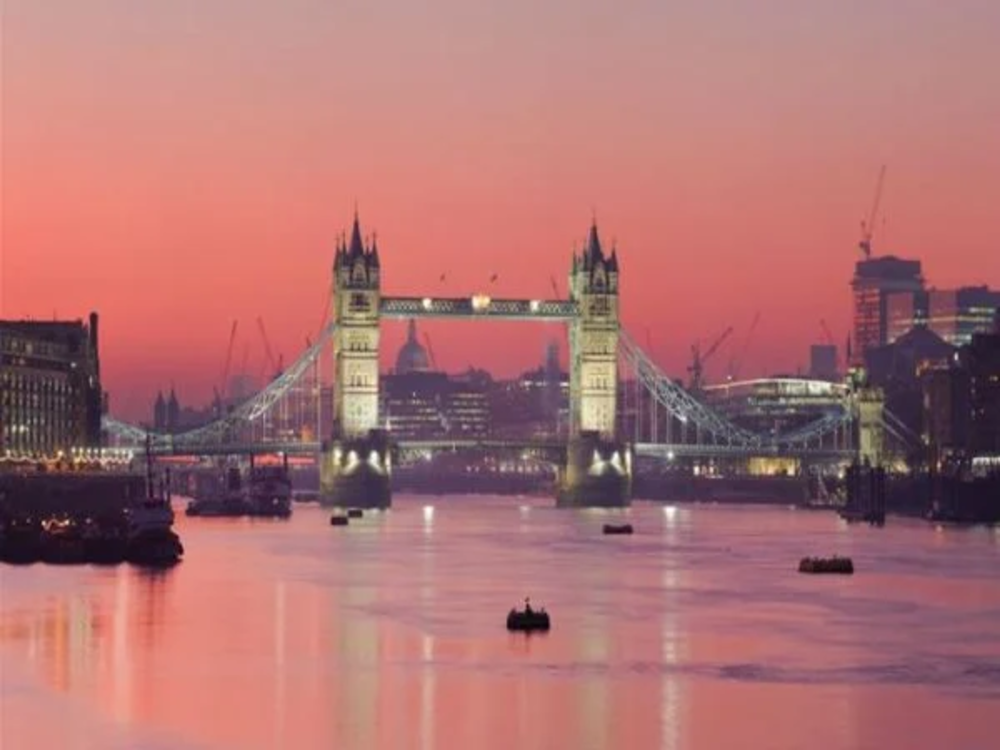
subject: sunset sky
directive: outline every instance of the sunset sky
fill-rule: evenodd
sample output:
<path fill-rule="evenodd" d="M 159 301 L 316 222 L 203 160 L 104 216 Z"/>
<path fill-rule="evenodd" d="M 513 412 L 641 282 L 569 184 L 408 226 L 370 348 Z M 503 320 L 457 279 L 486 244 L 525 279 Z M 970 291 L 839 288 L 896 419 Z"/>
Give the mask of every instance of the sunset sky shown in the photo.
<path fill-rule="evenodd" d="M 230 325 L 241 321 L 236 361 L 248 346 L 251 372 L 260 370 L 262 348 L 254 320 L 263 317 L 274 348 L 291 361 L 321 326 L 336 236 L 349 227 L 356 200 L 365 232 L 378 231 L 386 294 L 466 294 L 482 288 L 495 296 L 548 297 L 553 277 L 564 295 L 571 253 L 595 214 L 606 242 L 616 240 L 621 261 L 624 325 L 670 373 L 682 375 L 693 340 L 712 338 L 729 324 L 737 331 L 707 371 L 718 377 L 739 349 L 756 311 L 762 315 L 740 374 L 796 370 L 826 319 L 841 345 L 850 323 L 849 289 L 861 219 L 869 210 L 880 163 L 889 165 L 875 250 L 921 258 L 929 281 L 941 288 L 966 283 L 1000 284 L 1000 7 L 996 0 L 727 0 L 611 0 L 468 2 L 457 0 L 2 0 L 2 223 L 0 316 L 83 317 L 94 308 L 102 315 L 102 367 L 114 414 L 146 417 L 155 391 L 175 383 L 182 403 L 205 401 L 221 377 Z M 453 371 L 475 364 L 508 376 L 537 363 L 556 327 L 438 322 L 427 326 L 439 366 Z M 384 325 L 385 361 L 394 356 L 405 327 Z"/>

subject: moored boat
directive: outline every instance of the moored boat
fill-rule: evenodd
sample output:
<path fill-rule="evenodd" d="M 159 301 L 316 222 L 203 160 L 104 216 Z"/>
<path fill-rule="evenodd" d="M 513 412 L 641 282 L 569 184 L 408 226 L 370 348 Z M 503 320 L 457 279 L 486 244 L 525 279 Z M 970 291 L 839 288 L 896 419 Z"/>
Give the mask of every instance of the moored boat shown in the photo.
<path fill-rule="evenodd" d="M 286 518 L 291 515 L 292 487 L 288 469 L 284 466 L 251 466 L 248 488 L 248 505 L 250 515 L 258 516 Z"/>

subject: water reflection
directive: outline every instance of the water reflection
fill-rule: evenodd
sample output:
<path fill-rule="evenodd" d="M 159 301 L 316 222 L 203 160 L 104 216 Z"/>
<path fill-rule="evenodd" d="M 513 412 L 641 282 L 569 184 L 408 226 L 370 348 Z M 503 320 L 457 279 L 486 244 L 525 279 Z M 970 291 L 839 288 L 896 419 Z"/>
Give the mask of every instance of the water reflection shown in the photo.
<path fill-rule="evenodd" d="M 197 744 L 199 748 L 345 747 L 622 748 L 989 746 L 1000 687 L 1000 595 L 993 533 L 959 535 L 916 524 L 878 530 L 844 529 L 830 516 L 767 510 L 636 507 L 628 514 L 637 534 L 608 539 L 599 533 L 607 515 L 558 512 L 543 503 L 447 499 L 428 515 L 424 502 L 402 500 L 393 512 L 362 519 L 333 534 L 318 509 L 299 508 L 288 525 L 180 521 L 189 558 L 178 568 L 154 574 L 131 568 L 3 569 L 0 629 L 4 669 L 0 699 L 19 708 L 0 730 L 0 745 L 107 747 L 108 725 L 126 734 L 122 747 Z M 799 554 L 850 550 L 860 567 L 854 579 L 819 580 L 794 574 Z M 540 637 L 506 633 L 502 618 L 526 594 L 553 613 L 553 632 Z M 60 696 L 75 708 L 72 721 L 42 726 L 25 718 L 49 712 L 47 696 Z"/>

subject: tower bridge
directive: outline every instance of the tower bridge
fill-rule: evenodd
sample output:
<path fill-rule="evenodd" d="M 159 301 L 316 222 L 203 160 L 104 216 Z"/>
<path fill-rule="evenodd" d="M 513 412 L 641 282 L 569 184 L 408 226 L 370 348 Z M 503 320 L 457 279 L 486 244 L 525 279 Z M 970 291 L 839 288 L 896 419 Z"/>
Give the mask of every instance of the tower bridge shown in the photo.
<path fill-rule="evenodd" d="M 173 435 L 154 434 L 106 417 L 105 430 L 124 444 L 138 447 L 148 440 L 154 454 L 223 455 L 270 452 L 319 456 L 322 499 L 328 504 L 365 507 L 389 505 L 394 453 L 419 450 L 505 450 L 514 447 L 543 451 L 559 465 L 557 504 L 567 506 L 611 506 L 628 504 L 636 458 L 665 462 L 687 457 L 714 460 L 783 456 L 803 461 L 842 461 L 861 453 L 877 464 L 892 440 L 901 445 L 913 440 L 883 408 L 879 393 L 859 387 L 844 387 L 808 421 L 782 432 L 750 429 L 735 422 L 731 413 L 705 404 L 664 373 L 623 329 L 619 317 L 619 263 L 616 249 L 606 253 L 594 224 L 583 247 L 572 255 L 568 299 L 494 299 L 485 294 L 468 297 L 383 296 L 381 259 L 375 242 L 364 243 L 356 214 L 349 239 L 337 243 L 333 267 L 333 319 L 316 342 L 264 389 L 213 423 Z M 561 322 L 568 326 L 570 354 L 569 433 L 559 441 L 462 440 L 398 441 L 380 420 L 379 346 L 381 320 L 420 317 Z M 333 424 L 324 426 L 317 408 L 312 435 L 291 435 L 268 427 L 306 380 L 318 403 L 320 354 L 331 344 L 334 364 Z"/>

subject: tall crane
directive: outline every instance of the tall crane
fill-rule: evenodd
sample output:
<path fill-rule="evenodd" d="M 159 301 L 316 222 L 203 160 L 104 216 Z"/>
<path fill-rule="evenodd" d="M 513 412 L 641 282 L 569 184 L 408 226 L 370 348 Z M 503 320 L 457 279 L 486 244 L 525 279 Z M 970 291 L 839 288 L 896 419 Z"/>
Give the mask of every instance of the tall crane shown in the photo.
<path fill-rule="evenodd" d="M 437 366 L 436 359 L 429 335 L 425 331 L 423 335 L 425 345 L 429 356 L 429 363 L 433 371 L 437 371 Z"/>
<path fill-rule="evenodd" d="M 729 326 L 715 339 L 703 355 L 701 351 L 700 342 L 693 344 L 691 348 L 692 354 L 692 364 L 687 368 L 691 374 L 690 389 L 696 391 L 701 389 L 704 363 L 713 355 L 730 335 L 733 331 L 733 327 Z"/>
<path fill-rule="evenodd" d="M 220 387 L 215 389 L 215 394 L 221 410 L 223 406 L 228 393 L 230 372 L 232 361 L 233 350 L 237 332 L 238 320 L 234 320 L 231 329 Z"/>
<path fill-rule="evenodd" d="M 747 334 L 737 355 L 731 359 L 729 369 L 729 375 L 731 380 L 736 380 L 738 376 L 756 328 L 760 319 L 761 313 L 757 311 L 748 330 Z"/>
<path fill-rule="evenodd" d="M 867 220 L 862 220 L 861 225 L 861 233 L 862 237 L 859 243 L 859 248 L 866 259 L 871 258 L 871 246 L 878 210 L 880 205 L 886 168 L 883 164 L 880 169 L 876 186 L 875 193 L 871 210 Z"/>
<path fill-rule="evenodd" d="M 835 345 L 835 341 L 825 320 L 826 319 L 820 319 L 820 324 L 823 334 L 824 338 L 824 342 L 829 345 L 833 346 Z"/>
<path fill-rule="evenodd" d="M 257 322 L 258 326 L 265 350 L 266 360 L 265 364 L 270 366 L 272 374 L 272 378 L 280 374 L 282 364 L 280 358 L 276 360 L 273 353 L 265 328 L 262 318 L 258 315 Z"/>

